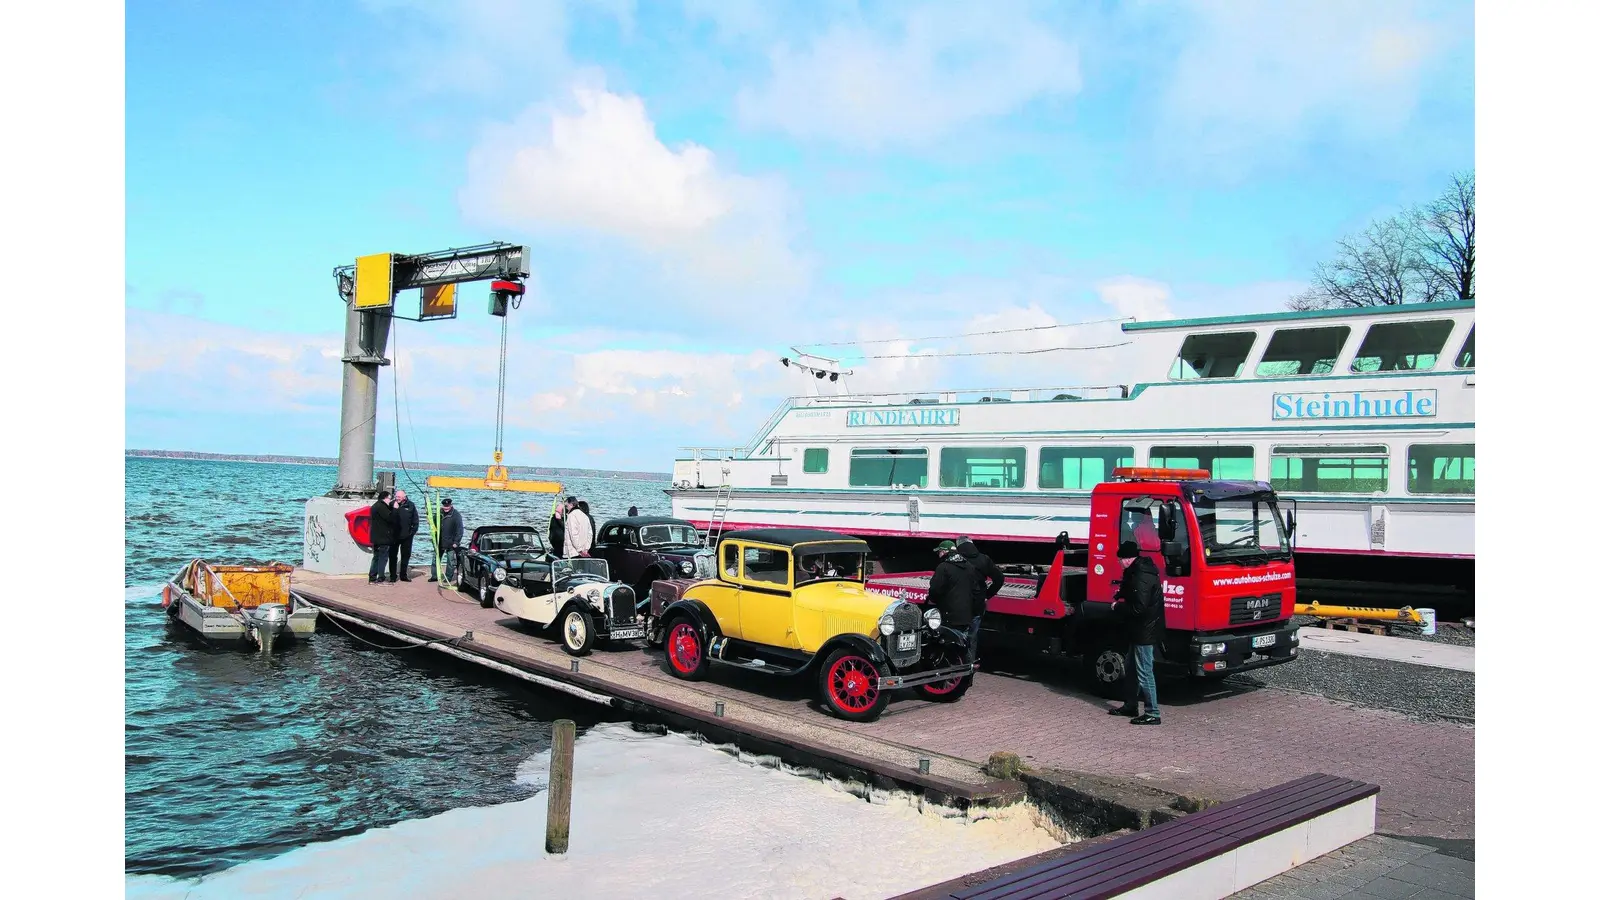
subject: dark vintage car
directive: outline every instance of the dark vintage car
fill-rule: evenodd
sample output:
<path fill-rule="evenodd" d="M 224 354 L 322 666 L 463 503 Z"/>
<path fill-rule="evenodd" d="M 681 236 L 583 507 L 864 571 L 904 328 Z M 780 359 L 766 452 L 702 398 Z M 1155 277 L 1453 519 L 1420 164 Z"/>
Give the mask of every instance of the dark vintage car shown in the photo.
<path fill-rule="evenodd" d="M 502 525 L 476 527 L 462 552 L 458 586 L 474 595 L 485 609 L 491 606 L 495 587 L 506 580 L 508 573 L 530 559 L 542 558 L 549 552 L 539 532 L 531 526 Z"/>
<path fill-rule="evenodd" d="M 694 525 L 682 519 L 654 516 L 635 516 L 609 520 L 600 530 L 589 555 L 607 560 L 613 580 L 630 585 L 641 601 L 649 597 L 652 583 L 660 579 L 708 579 L 716 577 L 713 552 L 703 547 Z"/>

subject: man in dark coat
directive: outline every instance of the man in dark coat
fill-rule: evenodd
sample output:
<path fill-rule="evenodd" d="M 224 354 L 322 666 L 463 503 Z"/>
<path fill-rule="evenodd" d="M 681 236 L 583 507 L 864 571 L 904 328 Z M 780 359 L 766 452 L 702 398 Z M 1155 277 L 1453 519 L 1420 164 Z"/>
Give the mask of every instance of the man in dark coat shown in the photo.
<path fill-rule="evenodd" d="M 554 506 L 548 530 L 548 535 L 551 552 L 557 557 L 564 557 L 564 534 L 565 530 L 564 519 L 565 510 L 569 507 L 564 503 L 559 503 Z"/>
<path fill-rule="evenodd" d="M 956 541 L 956 551 L 970 563 L 978 576 L 973 604 L 972 623 L 969 632 L 969 656 L 975 664 L 978 657 L 978 640 L 982 618 L 986 611 L 988 601 L 999 593 L 1004 583 L 1004 575 L 989 557 L 979 551 L 969 537 L 963 536 Z"/>
<path fill-rule="evenodd" d="M 1164 626 L 1164 603 L 1160 576 L 1153 561 L 1140 552 L 1138 544 L 1130 540 L 1122 542 L 1118 549 L 1118 556 L 1123 568 L 1123 576 L 1114 597 L 1122 602 L 1117 608 L 1128 631 L 1131 646 L 1127 659 L 1131 670 L 1125 674 L 1126 698 L 1122 706 L 1109 710 L 1113 714 L 1131 717 L 1132 725 L 1159 725 L 1161 720 L 1157 700 L 1153 666 L 1155 646 L 1160 643 Z M 1138 695 L 1144 695 L 1145 713 L 1138 715 Z"/>
<path fill-rule="evenodd" d="M 413 547 L 414 538 L 420 529 L 420 519 L 417 509 L 404 490 L 398 490 L 395 495 L 395 510 L 397 517 L 397 527 L 396 542 L 391 551 L 391 566 L 390 581 L 409 581 L 409 563 Z"/>
<path fill-rule="evenodd" d="M 958 552 L 953 541 L 944 540 L 935 548 L 940 560 L 929 584 L 928 603 L 940 611 L 943 624 L 958 630 L 968 630 L 972 627 L 974 598 L 979 595 L 980 577 L 966 558 Z"/>
<path fill-rule="evenodd" d="M 397 533 L 397 514 L 392 504 L 390 491 L 382 491 L 369 510 L 369 524 L 372 547 L 372 560 L 369 570 L 369 583 L 380 583 L 384 581 L 384 572 L 389 563 L 392 548 L 395 542 Z"/>
<path fill-rule="evenodd" d="M 462 516 L 454 507 L 451 499 L 446 498 L 442 502 L 439 515 L 439 533 L 437 537 L 437 545 L 442 556 L 447 584 L 455 584 L 460 544 L 464 534 L 464 524 Z M 437 573 L 430 573 L 429 582 L 437 581 Z"/>

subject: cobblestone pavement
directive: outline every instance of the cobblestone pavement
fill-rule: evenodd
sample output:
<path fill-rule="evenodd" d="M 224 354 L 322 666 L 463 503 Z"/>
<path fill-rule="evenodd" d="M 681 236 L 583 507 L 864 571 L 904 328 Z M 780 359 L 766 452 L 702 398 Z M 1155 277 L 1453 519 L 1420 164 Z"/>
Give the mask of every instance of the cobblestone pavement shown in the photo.
<path fill-rule="evenodd" d="M 1233 900 L 1459 900 L 1474 897 L 1475 862 L 1424 845 L 1375 834 L 1231 896 Z"/>
<path fill-rule="evenodd" d="M 1079 681 L 1059 665 L 1039 665 L 1001 674 L 984 670 L 961 702 L 937 705 L 908 696 L 892 703 L 878 722 L 857 725 L 828 717 L 814 701 L 814 683 L 716 667 L 694 690 L 800 723 L 816 722 L 820 729 L 975 762 L 1003 749 L 1018 753 L 1029 765 L 1134 779 L 1182 793 L 1224 801 L 1316 772 L 1379 784 L 1379 831 L 1389 834 L 1458 840 L 1474 838 L 1474 728 L 1457 723 L 1418 721 L 1392 711 L 1245 683 L 1162 684 L 1162 726 L 1139 727 L 1106 713 L 1109 704 L 1081 689 Z M 521 632 L 504 614 L 430 585 L 367 586 L 362 579 L 340 579 L 339 590 L 525 643 L 560 660 L 560 652 L 550 638 Z M 632 644 L 597 650 L 583 665 L 611 667 L 636 679 L 653 679 L 688 688 L 664 672 L 659 652 L 640 652 Z M 1377 690 L 1406 691 L 1406 682 Z"/>

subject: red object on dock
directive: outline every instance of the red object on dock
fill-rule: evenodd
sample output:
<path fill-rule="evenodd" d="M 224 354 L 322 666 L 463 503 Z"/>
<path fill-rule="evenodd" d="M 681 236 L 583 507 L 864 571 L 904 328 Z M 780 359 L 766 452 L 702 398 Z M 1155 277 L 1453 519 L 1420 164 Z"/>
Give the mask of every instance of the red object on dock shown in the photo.
<path fill-rule="evenodd" d="M 351 537 L 364 549 L 371 549 L 370 514 L 370 506 L 361 506 L 346 513 L 347 525 Z"/>

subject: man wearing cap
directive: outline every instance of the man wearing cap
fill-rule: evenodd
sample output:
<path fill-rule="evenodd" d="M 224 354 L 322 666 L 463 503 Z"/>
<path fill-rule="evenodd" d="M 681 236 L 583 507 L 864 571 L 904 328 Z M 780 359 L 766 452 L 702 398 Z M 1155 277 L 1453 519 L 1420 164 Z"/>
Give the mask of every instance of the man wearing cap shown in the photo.
<path fill-rule="evenodd" d="M 955 543 L 945 539 L 936 546 L 935 551 L 941 559 L 929 584 L 928 603 L 940 611 L 943 624 L 959 631 L 965 631 L 968 636 L 969 654 L 975 643 L 974 603 L 981 590 L 981 577 L 969 561 L 958 551 Z"/>
<path fill-rule="evenodd" d="M 1120 603 L 1116 608 L 1128 629 L 1131 646 L 1127 659 L 1131 670 L 1125 674 L 1126 698 L 1122 706 L 1109 709 L 1110 714 L 1130 717 L 1134 725 L 1159 725 L 1161 721 L 1157 700 L 1153 666 L 1155 645 L 1160 642 L 1164 625 L 1164 605 L 1159 574 L 1153 561 L 1141 553 L 1136 541 L 1126 540 L 1119 545 L 1117 554 L 1123 568 L 1123 576 L 1114 596 Z M 1142 692 L 1145 702 L 1145 713 L 1138 715 L 1138 697 Z"/>
<path fill-rule="evenodd" d="M 452 500 L 447 498 L 442 501 L 439 518 L 438 546 L 444 562 L 446 583 L 453 585 L 456 581 L 459 547 L 464 531 L 463 517 L 453 506 Z M 436 574 L 430 574 L 429 581 L 437 581 Z"/>

